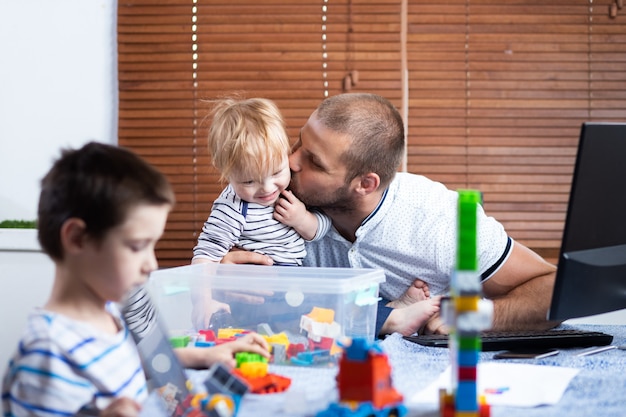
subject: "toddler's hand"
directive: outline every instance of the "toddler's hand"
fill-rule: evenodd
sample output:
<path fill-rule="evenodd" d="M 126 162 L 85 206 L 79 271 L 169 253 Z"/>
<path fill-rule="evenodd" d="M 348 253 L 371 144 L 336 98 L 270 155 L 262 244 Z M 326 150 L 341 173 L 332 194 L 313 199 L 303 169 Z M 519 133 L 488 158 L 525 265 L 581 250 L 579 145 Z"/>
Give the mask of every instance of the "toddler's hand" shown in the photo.
<path fill-rule="evenodd" d="M 274 218 L 284 224 L 293 227 L 297 229 L 302 221 L 307 212 L 306 207 L 290 190 L 285 190 L 281 194 L 282 198 L 279 198 L 275 204 L 274 211 Z"/>

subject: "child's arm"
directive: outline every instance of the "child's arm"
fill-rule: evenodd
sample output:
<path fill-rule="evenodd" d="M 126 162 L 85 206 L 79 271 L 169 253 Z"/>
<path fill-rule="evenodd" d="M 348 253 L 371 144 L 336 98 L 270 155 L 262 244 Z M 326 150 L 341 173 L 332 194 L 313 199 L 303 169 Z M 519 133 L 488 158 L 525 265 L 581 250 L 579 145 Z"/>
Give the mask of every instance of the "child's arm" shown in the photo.
<path fill-rule="evenodd" d="M 193 257 L 192 260 L 191 264 L 210 263 L 217 263 L 220 262 L 216 260 L 212 260 L 208 258 L 198 257 Z"/>
<path fill-rule="evenodd" d="M 240 211 L 240 204 L 241 200 L 234 193 L 230 185 L 224 189 L 220 195 L 214 202 L 209 216 L 203 225 L 203 227 L 193 251 L 192 263 L 213 262 L 219 262 L 238 241 L 245 222 L 245 217 Z"/>
<path fill-rule="evenodd" d="M 248 264 L 265 265 L 269 266 L 273 265 L 273 261 L 271 257 L 260 253 L 248 251 L 233 247 L 222 259 L 221 263 L 228 264 Z"/>
<path fill-rule="evenodd" d="M 216 312 L 223 310 L 230 313 L 230 306 L 226 304 L 213 299 L 211 288 L 205 287 L 192 294 L 192 322 L 196 329 L 207 329 L 209 326 L 211 318 Z"/>
<path fill-rule="evenodd" d="M 292 227 L 306 240 L 312 240 L 316 237 L 318 229 L 318 217 L 307 210 L 305 205 L 289 190 L 285 190 L 282 194 L 283 198 L 279 198 L 275 205 L 274 218 L 284 224 Z"/>
<path fill-rule="evenodd" d="M 215 363 L 220 362 L 231 368 L 236 366 L 234 355 L 239 352 L 247 352 L 258 353 L 269 359 L 270 356 L 268 343 L 262 336 L 256 333 L 250 333 L 233 341 L 210 347 L 195 347 L 177 348 L 175 351 L 181 363 L 185 368 L 202 369 L 208 368 Z"/>

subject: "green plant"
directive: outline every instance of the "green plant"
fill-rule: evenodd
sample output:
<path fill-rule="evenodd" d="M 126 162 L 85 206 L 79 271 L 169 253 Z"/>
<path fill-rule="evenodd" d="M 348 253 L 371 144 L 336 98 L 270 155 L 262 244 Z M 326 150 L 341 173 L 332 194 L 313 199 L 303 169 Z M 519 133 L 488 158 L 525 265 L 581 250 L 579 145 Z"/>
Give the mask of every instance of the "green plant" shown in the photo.
<path fill-rule="evenodd" d="M 29 229 L 33 229 L 37 227 L 36 224 L 36 220 L 5 220 L 0 222 L 0 228 L 8 228 Z"/>

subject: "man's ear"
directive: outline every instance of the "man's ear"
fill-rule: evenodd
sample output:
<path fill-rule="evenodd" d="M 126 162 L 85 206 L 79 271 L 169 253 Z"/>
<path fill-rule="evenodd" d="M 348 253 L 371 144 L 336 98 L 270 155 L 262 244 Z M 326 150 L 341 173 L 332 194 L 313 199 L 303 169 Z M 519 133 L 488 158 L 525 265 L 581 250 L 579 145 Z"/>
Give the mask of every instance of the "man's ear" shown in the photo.
<path fill-rule="evenodd" d="M 61 242 L 64 253 L 75 253 L 83 249 L 86 239 L 86 223 L 81 219 L 72 217 L 66 220 L 63 224 L 60 232 Z"/>
<path fill-rule="evenodd" d="M 359 177 L 359 182 L 357 185 L 356 190 L 359 194 L 363 195 L 367 195 L 372 193 L 379 189 L 380 183 L 380 177 L 375 173 L 368 173 Z"/>

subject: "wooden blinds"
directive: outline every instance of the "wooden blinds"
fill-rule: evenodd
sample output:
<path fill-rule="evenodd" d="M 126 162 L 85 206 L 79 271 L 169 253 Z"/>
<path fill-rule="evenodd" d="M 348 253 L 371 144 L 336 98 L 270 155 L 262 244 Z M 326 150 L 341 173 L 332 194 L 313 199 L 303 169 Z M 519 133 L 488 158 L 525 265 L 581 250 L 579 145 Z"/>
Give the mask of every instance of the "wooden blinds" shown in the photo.
<path fill-rule="evenodd" d="M 222 188 L 211 166 L 205 140 L 209 99 L 235 93 L 249 97 L 258 96 L 274 99 L 283 112 L 291 139 L 296 140 L 300 128 L 322 98 L 347 90 L 375 92 L 388 98 L 402 111 L 408 125 L 407 170 L 442 181 L 451 188 L 470 187 L 483 191 L 487 211 L 503 223 L 511 235 L 553 261 L 558 253 L 580 125 L 585 120 L 626 120 L 626 8 L 610 19 L 608 7 L 615 0 L 429 0 L 229 0 L 125 0 L 118 3 L 119 144 L 134 149 L 168 175 L 176 190 L 178 202 L 156 251 L 162 266 L 188 264 L 195 241 L 213 201 Z"/>
<path fill-rule="evenodd" d="M 588 120 L 626 120 L 626 53 L 626 16 L 608 17 L 608 1 L 570 0 L 535 0 L 513 1 L 487 0 L 457 0 L 444 2 L 410 1 L 407 48 L 410 74 L 408 170 L 424 174 L 447 184 L 450 188 L 471 187 L 483 191 L 486 210 L 504 224 L 510 235 L 552 260 L 557 257 L 568 198 L 574 159 L 581 123 Z"/>
<path fill-rule="evenodd" d="M 197 235 L 211 208 L 211 203 L 223 187 L 211 165 L 205 141 L 207 122 L 205 116 L 209 109 L 206 100 L 234 93 L 248 97 L 259 96 L 274 99 L 283 111 L 291 138 L 295 137 L 311 111 L 326 95 L 338 93 L 328 87 L 338 75 L 328 65 L 324 2 L 304 3 L 298 0 L 250 1 L 129 0 L 118 2 L 119 129 L 119 144 L 132 148 L 166 173 L 175 187 L 178 202 L 169 219 L 164 236 L 157 247 L 157 256 L 162 267 L 189 263 Z M 335 29 L 335 36 L 344 36 L 345 32 Z"/>
<path fill-rule="evenodd" d="M 196 91 L 194 86 L 192 52 L 193 42 L 191 30 L 192 7 L 190 3 L 173 0 L 149 1 L 118 1 L 118 66 L 119 88 L 119 145 L 131 148 L 156 166 L 167 175 L 174 187 L 177 198 L 176 207 L 170 215 L 164 236 L 157 246 L 157 256 L 161 265 L 182 264 L 184 259 L 190 260 L 190 248 L 193 243 L 193 232 L 197 227 L 192 216 L 196 205 L 197 173 L 197 163 L 207 163 L 198 144 L 196 124 Z"/>

